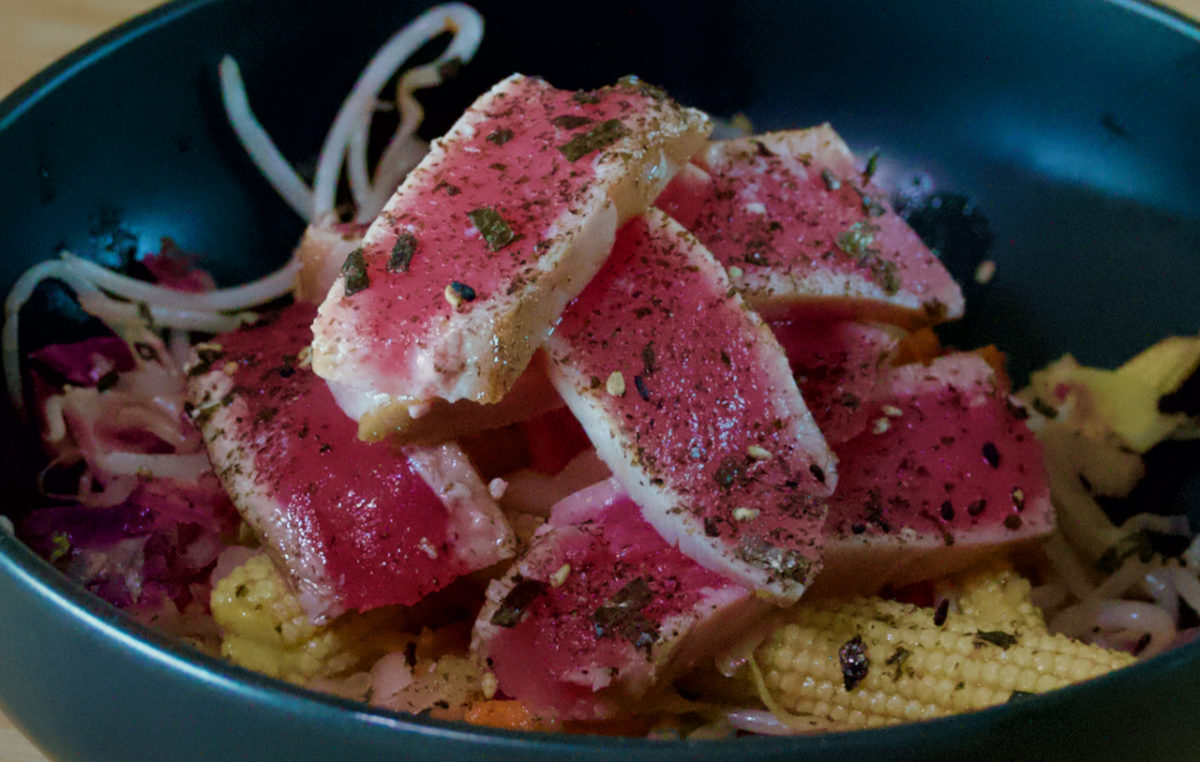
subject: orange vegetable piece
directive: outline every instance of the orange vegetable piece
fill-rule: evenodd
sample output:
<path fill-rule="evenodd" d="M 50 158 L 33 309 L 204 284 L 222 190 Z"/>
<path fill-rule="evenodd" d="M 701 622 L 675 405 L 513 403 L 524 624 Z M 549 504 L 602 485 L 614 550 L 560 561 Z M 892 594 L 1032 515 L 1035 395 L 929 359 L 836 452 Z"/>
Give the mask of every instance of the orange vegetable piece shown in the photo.
<path fill-rule="evenodd" d="M 467 712 L 465 720 L 472 724 L 510 730 L 535 731 L 552 731 L 557 729 L 558 722 L 538 716 L 520 701 L 494 699 L 475 702 Z"/>

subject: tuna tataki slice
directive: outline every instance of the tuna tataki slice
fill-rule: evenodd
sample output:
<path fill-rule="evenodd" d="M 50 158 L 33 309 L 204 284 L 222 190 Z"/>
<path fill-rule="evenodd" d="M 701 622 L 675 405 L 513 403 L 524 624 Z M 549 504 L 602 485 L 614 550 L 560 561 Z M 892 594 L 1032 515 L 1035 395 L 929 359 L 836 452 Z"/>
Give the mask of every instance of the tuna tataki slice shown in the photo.
<path fill-rule="evenodd" d="M 748 590 L 699 565 L 668 545 L 639 514 L 639 509 L 612 478 L 571 495 L 554 506 L 548 522 L 539 529 L 530 546 L 504 578 L 490 583 L 486 602 L 476 623 L 472 649 L 490 666 L 503 693 L 564 719 L 598 719 L 629 711 L 661 685 L 744 634 L 749 622 L 769 608 Z"/>
<path fill-rule="evenodd" d="M 1041 445 L 1024 423 L 1025 411 L 998 385 L 993 369 L 977 354 L 961 353 L 940 357 L 927 366 L 917 363 L 890 369 L 878 396 L 868 404 L 871 422 L 863 433 L 834 448 L 839 458 L 839 485 L 830 505 L 825 534 L 825 570 L 817 582 L 818 589 L 868 592 L 886 583 L 900 585 L 958 571 L 986 555 L 1010 550 L 1047 535 L 1055 525 L 1043 464 Z"/>
<path fill-rule="evenodd" d="M 542 363 L 532 363 L 517 379 L 505 397 L 495 404 L 481 404 L 463 400 L 451 403 L 436 399 L 425 405 L 429 409 L 418 417 L 406 416 L 402 427 L 394 428 L 396 409 L 390 396 L 381 393 L 370 394 L 338 382 L 327 382 L 336 402 L 348 416 L 359 421 L 359 438 L 374 442 L 390 434 L 396 443 L 426 442 L 438 443 L 528 420 L 547 411 L 561 408 L 563 403 L 546 378 Z M 295 252 L 302 264 L 295 295 L 296 299 L 319 305 L 341 273 L 341 267 L 347 256 L 361 245 L 367 225 L 347 224 L 311 224 L 306 230 Z"/>
<path fill-rule="evenodd" d="M 691 235 L 660 211 L 653 210 L 622 227 L 606 265 L 565 312 L 545 347 L 551 380 L 594 444 L 598 454 L 664 539 L 704 566 L 783 602 L 797 599 L 820 565 L 820 532 L 826 512 L 824 499 L 836 483 L 835 460 L 801 398 L 784 354 L 768 328 L 730 287 L 723 268 Z"/>
<path fill-rule="evenodd" d="M 768 318 L 783 317 L 798 303 L 820 303 L 849 315 L 892 322 L 911 327 L 962 316 L 964 303 L 960 289 L 938 259 L 886 202 L 883 191 L 864 179 L 844 141 L 827 124 L 806 130 L 775 132 L 749 138 L 713 142 L 693 159 L 693 166 L 680 173 L 656 202 L 699 238 L 731 272 L 731 280 L 751 306 Z"/>
<path fill-rule="evenodd" d="M 254 529 L 279 566 L 289 572 L 309 616 L 318 621 L 346 610 L 365 610 L 389 604 L 410 605 L 461 576 L 512 556 L 515 547 L 512 532 L 464 453 L 456 445 L 399 447 L 386 443 L 366 443 L 357 438 L 354 424 L 338 409 L 324 383 L 305 363 L 315 309 L 300 302 L 252 327 L 218 337 L 213 343 L 200 346 L 188 383 L 190 409 L 202 432 L 215 470 L 240 513 Z"/>
<path fill-rule="evenodd" d="M 861 432 L 868 425 L 869 402 L 876 397 L 898 345 L 900 331 L 889 326 L 843 319 L 828 314 L 819 309 L 799 309 L 791 320 L 770 323 L 772 331 L 784 350 L 806 403 L 828 444 L 834 447 Z"/>
<path fill-rule="evenodd" d="M 372 419 L 366 435 L 404 428 L 435 400 L 495 403 L 513 386 L 568 301 L 579 293 L 603 263 L 621 223 L 645 209 L 686 159 L 703 145 L 710 125 L 703 113 L 677 105 L 658 89 L 632 78 L 589 93 L 557 90 L 540 79 L 513 74 L 476 101 L 407 178 L 366 233 L 361 248 L 349 254 L 314 323 L 313 366 L 318 375 L 340 386 L 342 399 L 352 391 L 366 396 Z"/>

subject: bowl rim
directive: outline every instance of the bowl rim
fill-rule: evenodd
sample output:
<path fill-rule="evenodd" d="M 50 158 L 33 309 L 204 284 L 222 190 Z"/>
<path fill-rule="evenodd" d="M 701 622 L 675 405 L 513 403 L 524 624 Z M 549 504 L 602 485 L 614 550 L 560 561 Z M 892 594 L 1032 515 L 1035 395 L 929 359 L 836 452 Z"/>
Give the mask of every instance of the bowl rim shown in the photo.
<path fill-rule="evenodd" d="M 131 615 L 86 590 L 0 527 L 0 572 L 64 615 L 118 647 L 138 653 L 160 667 L 186 675 L 249 701 L 268 703 L 320 721 L 362 722 L 429 739 L 480 743 L 515 751 L 532 744 L 540 751 L 577 752 L 584 749 L 662 750 L 666 748 L 741 749 L 747 752 L 812 751 L 824 748 L 874 748 L 880 738 L 889 738 L 899 747 L 954 726 L 967 733 L 982 733 L 1023 713 L 1060 712 L 1083 696 L 1110 690 L 1119 695 L 1126 684 L 1147 672 L 1171 671 L 1200 661 L 1200 641 L 1179 646 L 1152 658 L 1096 678 L 1025 699 L 965 713 L 873 729 L 838 731 L 806 736 L 759 736 L 722 739 L 662 741 L 647 738 L 507 730 L 397 712 L 290 684 L 213 656 L 135 620 Z M 171 0 L 122 23 L 70 51 L 0 99 L 0 143 L 6 130 L 59 86 L 114 51 L 147 34 L 209 6 L 226 4 L 232 0 Z M 1134 13 L 1200 43 L 1200 18 L 1192 18 L 1155 0 L 1099 0 L 1126 12 Z"/>

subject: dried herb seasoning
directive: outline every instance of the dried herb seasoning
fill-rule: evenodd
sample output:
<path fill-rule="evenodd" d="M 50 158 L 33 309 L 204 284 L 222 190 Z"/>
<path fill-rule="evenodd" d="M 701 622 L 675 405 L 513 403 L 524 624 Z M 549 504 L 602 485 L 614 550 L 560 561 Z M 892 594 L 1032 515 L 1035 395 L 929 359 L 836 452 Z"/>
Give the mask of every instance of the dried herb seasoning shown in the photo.
<path fill-rule="evenodd" d="M 1000 464 L 1000 454 L 998 448 L 994 443 L 989 441 L 983 444 L 982 449 L 982 454 L 985 461 L 992 468 L 998 468 Z"/>
<path fill-rule="evenodd" d="M 642 400 L 648 402 L 650 401 L 650 394 L 641 375 L 634 375 L 634 381 L 635 387 Z"/>
<path fill-rule="evenodd" d="M 498 251 L 512 242 L 515 236 L 510 226 L 499 213 L 493 207 L 483 206 L 469 211 L 468 216 L 480 234 L 490 251 Z"/>
<path fill-rule="evenodd" d="M 393 245 L 386 268 L 390 273 L 407 273 L 416 250 L 417 241 L 414 235 L 406 232 L 399 235 Z"/>
<path fill-rule="evenodd" d="M 643 364 L 643 376 L 651 376 L 657 368 L 656 362 L 657 360 L 653 342 L 651 341 L 644 345 L 641 351 L 641 357 Z"/>
<path fill-rule="evenodd" d="M 561 115 L 551 119 L 551 124 L 562 129 L 575 129 L 594 122 L 591 118 L 579 115 Z"/>
<path fill-rule="evenodd" d="M 205 345 L 201 344 L 196 347 L 194 351 L 198 361 L 188 369 L 187 374 L 190 377 L 198 376 L 208 372 L 212 367 L 214 363 L 223 358 L 223 351 L 210 345 Z"/>
<path fill-rule="evenodd" d="M 508 628 L 514 627 L 521 621 L 531 604 L 546 591 L 547 584 L 541 581 L 518 577 L 514 586 L 505 596 L 499 606 L 490 619 L 491 624 L 501 627 Z"/>
<path fill-rule="evenodd" d="M 601 638 L 618 636 L 634 645 L 636 649 L 648 651 L 658 637 L 657 629 L 642 612 L 652 599 L 652 592 L 645 577 L 638 577 L 625 585 L 606 602 L 593 612 L 592 618 L 596 637 Z"/>
<path fill-rule="evenodd" d="M 839 190 L 841 186 L 841 182 L 832 171 L 828 169 L 824 169 L 821 173 L 821 178 L 824 183 L 826 188 L 831 192 Z"/>
<path fill-rule="evenodd" d="M 976 639 L 999 647 L 1006 651 L 1011 646 L 1016 644 L 1018 640 L 1014 635 L 1001 631 L 977 631 L 975 635 Z"/>
<path fill-rule="evenodd" d="M 840 647 L 838 653 L 839 664 L 842 672 L 844 687 L 847 692 L 851 691 L 868 675 L 870 663 L 866 647 L 860 635 L 856 635 Z"/>
<path fill-rule="evenodd" d="M 877 171 L 877 167 L 879 155 L 879 149 L 875 148 L 868 156 L 862 177 L 864 183 L 869 182 Z"/>
<path fill-rule="evenodd" d="M 569 161 L 573 162 L 595 151 L 608 146 L 625 136 L 628 132 L 619 119 L 610 119 L 601 123 L 587 132 L 578 134 L 566 143 L 557 148 Z"/>
<path fill-rule="evenodd" d="M 358 247 L 347 255 L 346 259 L 342 266 L 341 271 L 344 276 L 344 295 L 350 296 L 368 288 L 370 284 L 362 248 Z"/>
<path fill-rule="evenodd" d="M 497 128 L 488 134 L 485 140 L 499 146 L 501 146 L 513 139 L 514 133 L 510 128 Z"/>

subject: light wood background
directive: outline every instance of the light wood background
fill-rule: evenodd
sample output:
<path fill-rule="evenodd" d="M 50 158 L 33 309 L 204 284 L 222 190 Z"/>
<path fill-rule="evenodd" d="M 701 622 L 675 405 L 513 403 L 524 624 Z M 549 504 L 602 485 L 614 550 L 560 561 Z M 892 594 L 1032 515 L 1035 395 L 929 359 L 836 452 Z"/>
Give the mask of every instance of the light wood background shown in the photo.
<path fill-rule="evenodd" d="M 6 95 L 29 77 L 67 52 L 103 31 L 146 10 L 161 4 L 161 0 L 0 0 L 0 97 Z M 0 762 L 47 762 L 45 758 L 0 713 Z M 1169 0 L 1166 4 L 1194 17 L 1200 17 L 1200 0 Z"/>

